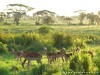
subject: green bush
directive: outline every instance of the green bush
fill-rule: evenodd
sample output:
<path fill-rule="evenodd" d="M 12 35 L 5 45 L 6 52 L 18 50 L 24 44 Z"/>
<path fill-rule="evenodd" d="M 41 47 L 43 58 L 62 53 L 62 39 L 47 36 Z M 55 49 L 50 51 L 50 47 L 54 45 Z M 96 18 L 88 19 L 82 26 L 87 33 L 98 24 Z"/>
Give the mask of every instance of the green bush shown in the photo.
<path fill-rule="evenodd" d="M 0 41 L 3 43 L 9 43 L 13 42 L 14 38 L 14 35 L 10 33 L 6 33 L 6 34 L 2 32 L 0 34 Z"/>
<path fill-rule="evenodd" d="M 43 26 L 39 28 L 38 31 L 38 32 L 42 34 L 46 34 L 50 33 L 51 29 L 49 26 Z"/>
<path fill-rule="evenodd" d="M 56 75 L 56 73 L 60 72 L 58 71 L 58 67 L 57 67 L 50 65 L 42 64 L 38 66 L 34 66 L 34 68 L 32 70 L 32 75 L 54 75 L 52 74 Z"/>
<path fill-rule="evenodd" d="M 31 44 L 31 45 L 27 47 L 27 50 L 33 51 L 37 51 L 42 52 L 43 51 L 44 43 L 43 43 L 39 40 L 35 41 Z"/>
<path fill-rule="evenodd" d="M 82 64 L 83 66 L 84 72 L 90 72 L 90 71 L 92 68 L 93 64 L 90 56 L 83 56 L 83 60 Z"/>
<path fill-rule="evenodd" d="M 75 41 L 75 44 L 74 45 L 79 47 L 82 48 L 86 48 L 87 47 L 86 40 L 77 38 Z"/>
<path fill-rule="evenodd" d="M 69 66 L 69 68 L 75 72 L 80 72 L 81 71 L 82 73 L 83 70 L 81 62 L 83 62 L 81 60 L 81 56 L 79 54 L 75 54 L 77 55 L 74 55 L 70 61 Z"/>
<path fill-rule="evenodd" d="M 62 48 L 64 45 L 64 41 L 65 35 L 62 33 L 55 33 L 53 36 L 54 42 L 54 46 L 58 48 Z"/>
<path fill-rule="evenodd" d="M 3 22 L 3 25 L 11 25 L 11 23 L 9 22 Z"/>
<path fill-rule="evenodd" d="M 65 38 L 64 42 L 65 48 L 68 48 L 73 46 L 74 44 L 74 39 L 72 35 L 67 35 Z"/>
<path fill-rule="evenodd" d="M 72 35 L 68 35 L 64 33 L 55 33 L 53 37 L 54 41 L 53 39 L 54 42 L 54 46 L 58 48 L 62 48 L 63 47 L 68 48 L 73 46 L 74 42 L 74 37 L 73 39 Z"/>
<path fill-rule="evenodd" d="M 25 33 L 23 34 L 17 35 L 15 38 L 15 43 L 18 44 L 19 44 L 27 46 L 31 45 L 34 41 L 39 40 L 39 35 L 36 33 L 26 33 L 28 34 Z"/>
<path fill-rule="evenodd" d="M 6 44 L 3 44 L 1 41 L 0 44 L 0 53 L 8 53 L 8 49 Z"/>
<path fill-rule="evenodd" d="M 81 72 L 82 73 L 83 71 L 83 74 L 86 74 L 86 72 L 89 73 L 90 71 L 90 75 L 94 72 L 94 73 L 98 70 L 94 68 L 96 68 L 96 65 L 95 67 L 91 58 L 92 57 L 87 54 L 81 54 L 83 55 L 79 54 L 75 54 L 70 60 L 69 67 L 72 71 L 73 69 L 73 72 Z M 88 74 L 87 73 L 87 75 L 88 75 Z M 94 74 L 93 73 L 93 75 L 94 75 Z"/>
<path fill-rule="evenodd" d="M 0 75 L 10 75 L 9 70 L 8 70 L 5 68 L 0 68 Z"/>
<path fill-rule="evenodd" d="M 39 22 L 35 22 L 35 25 L 43 25 Z"/>

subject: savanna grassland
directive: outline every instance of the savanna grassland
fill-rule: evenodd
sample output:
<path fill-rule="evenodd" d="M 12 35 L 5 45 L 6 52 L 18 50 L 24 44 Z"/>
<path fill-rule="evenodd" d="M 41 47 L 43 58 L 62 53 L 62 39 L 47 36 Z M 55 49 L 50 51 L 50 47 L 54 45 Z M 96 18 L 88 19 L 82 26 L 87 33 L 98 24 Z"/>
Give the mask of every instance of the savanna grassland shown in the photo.
<path fill-rule="evenodd" d="M 100 73 L 100 33 L 100 27 L 99 27 L 95 25 L 88 25 L 90 26 L 84 25 L 68 25 L 64 24 L 44 25 L 36 25 L 31 22 L 35 22 L 34 21 L 26 22 L 27 21 L 23 22 L 23 20 L 19 25 L 9 24 L 5 25 L 7 24 L 0 23 L 0 75 L 99 75 Z M 37 51 L 42 54 L 41 65 L 39 62 L 39 65 L 36 61 L 32 61 L 32 66 L 31 64 L 30 70 L 27 66 L 27 62 L 25 65 L 25 68 L 23 68 L 19 60 L 17 60 L 16 56 L 10 53 L 11 48 L 13 48 L 17 51 Z M 75 52 L 77 46 L 80 47 L 81 53 L 74 53 L 70 58 L 66 64 L 66 61 L 63 62 L 60 58 L 54 62 L 53 62 L 50 64 L 48 64 L 48 61 L 46 56 L 44 52 L 43 51 L 43 47 L 47 47 L 47 49 L 51 52 L 59 52 L 59 50 L 63 47 L 65 47 L 67 53 Z M 93 58 L 89 53 L 88 55 L 87 51 L 91 51 L 93 54 Z M 17 70 L 14 68 L 15 66 L 17 69 Z M 22 58 L 23 60 L 25 59 L 23 58 Z"/>

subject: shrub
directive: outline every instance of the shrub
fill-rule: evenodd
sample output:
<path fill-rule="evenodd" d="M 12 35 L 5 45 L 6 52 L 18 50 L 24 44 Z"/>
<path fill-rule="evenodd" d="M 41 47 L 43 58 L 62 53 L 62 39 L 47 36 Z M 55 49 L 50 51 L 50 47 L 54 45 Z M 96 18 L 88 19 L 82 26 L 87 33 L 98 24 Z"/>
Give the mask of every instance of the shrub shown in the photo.
<path fill-rule="evenodd" d="M 55 33 L 53 36 L 54 42 L 54 46 L 58 48 L 60 48 L 64 46 L 64 34 L 60 33 Z"/>
<path fill-rule="evenodd" d="M 9 22 L 3 22 L 3 25 L 11 25 L 11 23 Z"/>
<path fill-rule="evenodd" d="M 62 48 L 63 47 L 68 48 L 72 46 L 73 46 L 74 42 L 74 40 L 72 36 L 73 35 L 68 35 L 64 33 L 55 33 L 53 37 L 54 41 L 53 39 L 54 43 L 54 46 L 58 48 Z"/>
<path fill-rule="evenodd" d="M 32 75 L 52 75 L 58 72 L 58 67 L 57 67 L 50 65 L 42 64 L 38 66 L 34 66 L 34 68 L 32 70 Z"/>
<path fill-rule="evenodd" d="M 15 35 L 8 33 L 6 34 L 2 32 L 0 34 L 0 41 L 3 43 L 8 43 L 13 42 L 14 36 Z"/>
<path fill-rule="evenodd" d="M 74 55 L 70 61 L 69 66 L 69 68 L 75 72 L 77 72 L 81 71 L 82 72 L 83 71 L 81 63 L 81 58 L 79 54 L 78 55 Z"/>
<path fill-rule="evenodd" d="M 75 46 L 79 46 L 81 48 L 85 48 L 87 45 L 85 40 L 83 39 L 79 39 L 79 38 L 75 40 Z"/>
<path fill-rule="evenodd" d="M 0 68 L 0 74 L 3 75 L 10 75 L 9 70 L 8 70 L 5 68 Z"/>
<path fill-rule="evenodd" d="M 89 72 L 92 67 L 92 61 L 90 57 L 88 56 L 84 56 L 83 59 L 83 63 L 82 64 L 85 71 L 85 72 Z"/>
<path fill-rule="evenodd" d="M 35 22 L 35 25 L 43 25 L 39 22 Z"/>
<path fill-rule="evenodd" d="M 27 49 L 33 51 L 31 50 L 42 52 L 43 46 L 45 45 L 41 42 L 39 41 L 41 40 L 36 40 L 38 41 L 34 41 L 31 45 L 27 47 Z"/>
<path fill-rule="evenodd" d="M 39 40 L 39 35 L 36 33 L 26 33 L 28 34 L 25 33 L 23 34 L 17 35 L 15 38 L 15 43 L 18 44 L 19 44 L 27 46 L 31 45 L 34 41 Z"/>
<path fill-rule="evenodd" d="M 43 26 L 39 28 L 38 31 L 38 32 L 42 34 L 46 34 L 50 33 L 51 29 L 49 26 Z"/>
<path fill-rule="evenodd" d="M 86 71 L 87 72 L 89 73 L 89 71 L 91 75 L 94 71 L 94 73 L 98 70 L 94 69 L 96 68 L 96 65 L 95 67 L 91 58 L 92 57 L 87 55 L 89 54 L 81 54 L 83 55 L 79 54 L 74 55 L 71 59 L 69 64 L 69 68 L 75 72 L 81 72 L 82 74 L 82 71 L 84 75 Z"/>
<path fill-rule="evenodd" d="M 0 53 L 8 53 L 8 49 L 6 44 L 3 44 L 1 41 L 0 44 Z"/>
<path fill-rule="evenodd" d="M 65 48 L 66 48 L 70 47 L 74 45 L 74 40 L 72 36 L 73 35 L 67 35 L 65 38 L 64 42 Z"/>

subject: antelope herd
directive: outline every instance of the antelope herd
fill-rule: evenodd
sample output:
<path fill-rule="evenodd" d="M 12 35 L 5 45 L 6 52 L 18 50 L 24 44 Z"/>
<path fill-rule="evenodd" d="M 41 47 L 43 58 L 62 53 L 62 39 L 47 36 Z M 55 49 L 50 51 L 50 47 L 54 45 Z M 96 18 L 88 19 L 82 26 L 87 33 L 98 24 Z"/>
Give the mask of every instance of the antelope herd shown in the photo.
<path fill-rule="evenodd" d="M 31 63 L 32 60 L 36 60 L 38 62 L 36 63 L 41 63 L 42 55 L 42 54 L 34 51 L 30 52 L 26 51 L 19 51 L 19 52 L 14 50 L 13 47 L 10 52 L 10 53 L 14 54 L 17 58 L 18 59 L 19 59 L 23 68 L 24 68 L 24 66 L 27 60 L 28 62 L 27 66 L 30 67 Z M 60 57 L 64 63 L 64 61 L 68 62 L 69 58 L 76 52 L 79 53 L 80 52 L 80 48 L 78 47 L 77 46 L 75 52 L 70 53 L 66 53 L 65 48 L 64 47 L 59 50 L 61 51 L 57 52 L 49 52 L 47 48 L 45 47 L 43 47 L 43 50 L 48 60 L 48 63 L 51 64 L 51 63 L 57 61 Z M 93 53 L 90 51 L 85 52 L 91 55 L 91 57 L 93 57 Z M 24 58 L 24 60 L 22 63 L 22 58 Z M 84 54 L 84 51 L 83 52 Z"/>

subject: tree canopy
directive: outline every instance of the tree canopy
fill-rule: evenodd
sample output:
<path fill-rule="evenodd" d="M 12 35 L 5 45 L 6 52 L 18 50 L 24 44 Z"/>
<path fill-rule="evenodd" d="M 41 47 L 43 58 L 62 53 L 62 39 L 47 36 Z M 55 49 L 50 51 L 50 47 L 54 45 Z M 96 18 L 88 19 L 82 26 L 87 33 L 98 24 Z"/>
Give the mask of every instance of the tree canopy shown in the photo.
<path fill-rule="evenodd" d="M 6 11 L 7 9 L 7 13 L 12 14 L 13 14 L 14 20 L 14 24 L 15 22 L 18 26 L 21 16 L 24 15 L 29 11 L 33 10 L 34 8 L 21 4 L 8 4 L 7 7 Z"/>

